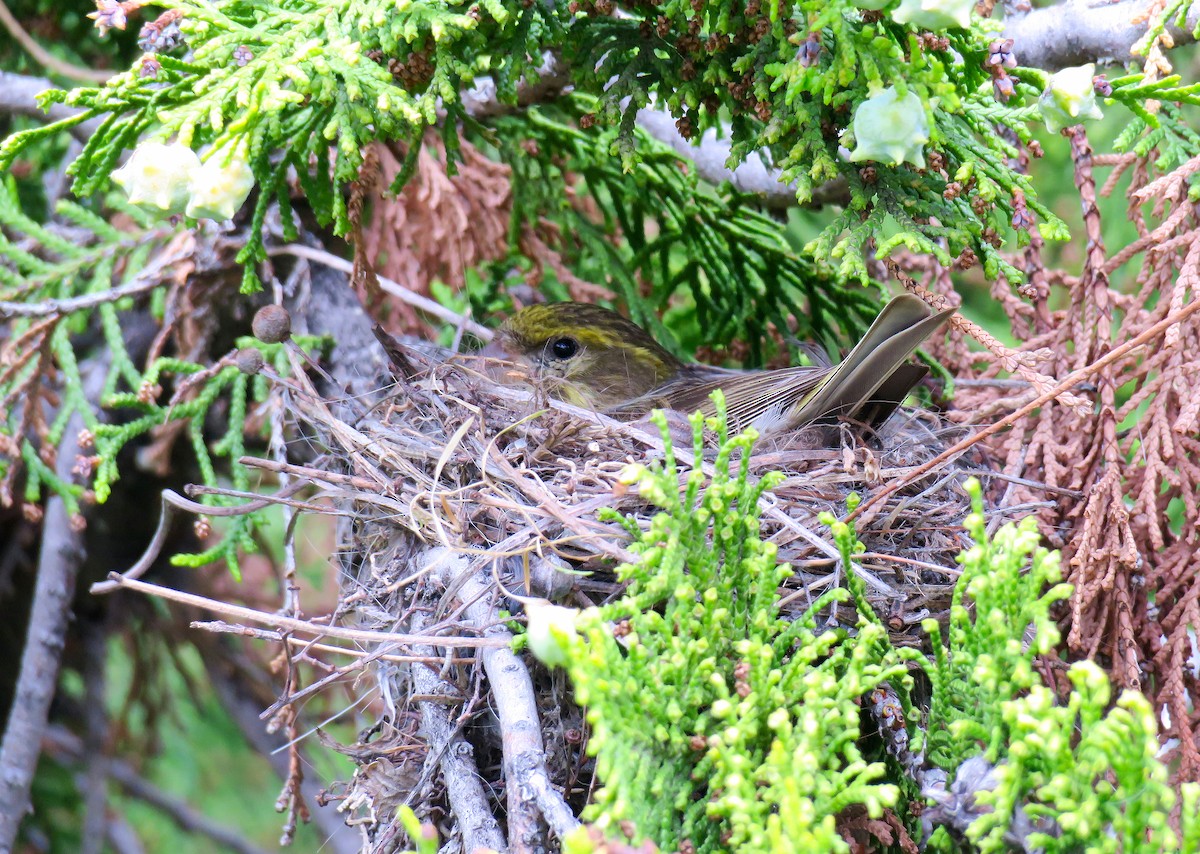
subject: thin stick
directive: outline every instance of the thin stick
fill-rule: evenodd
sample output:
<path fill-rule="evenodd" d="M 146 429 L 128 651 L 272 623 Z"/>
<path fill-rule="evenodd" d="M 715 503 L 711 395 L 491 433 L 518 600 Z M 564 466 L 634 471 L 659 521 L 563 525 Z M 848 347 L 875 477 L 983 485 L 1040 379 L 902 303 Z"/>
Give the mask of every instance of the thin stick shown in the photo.
<path fill-rule="evenodd" d="M 337 668 L 303 688 L 279 698 L 260 714 L 260 719 L 270 720 L 282 709 L 318 692 L 347 675 L 360 671 L 369 664 L 383 657 L 395 645 L 382 645 L 372 651 L 346 665 Z"/>
<path fill-rule="evenodd" d="M 23 47 L 35 61 L 51 72 L 74 81 L 86 83 L 104 83 L 117 72 L 85 68 L 71 64 L 59 59 L 44 48 L 29 34 L 12 14 L 4 2 L 0 0 L 0 22 L 14 39 Z"/>
<path fill-rule="evenodd" d="M 864 552 L 857 555 L 859 561 L 875 560 L 882 562 L 898 563 L 941 573 L 957 578 L 962 575 L 960 569 L 947 567 L 915 559 L 874 552 Z"/>
<path fill-rule="evenodd" d="M 126 580 L 133 580 L 141 577 L 157 560 L 167 540 L 176 512 L 180 511 L 213 516 L 224 516 L 243 515 L 269 506 L 274 501 L 261 498 L 236 507 L 212 507 L 191 501 L 168 489 L 161 492 L 160 520 L 152 540 L 138 561 L 119 577 Z M 112 580 L 93 584 L 89 590 L 93 596 L 112 592 L 122 585 Z M 285 497 L 299 491 L 304 484 L 295 483 L 280 491 L 272 498 Z"/>
<path fill-rule="evenodd" d="M 1181 322 L 1200 310 L 1200 298 L 1158 322 L 1131 340 L 1115 348 L 1091 364 L 1072 372 L 1050 389 L 1006 417 L 962 440 L 929 461 L 910 470 L 906 476 L 899 478 L 874 494 L 845 517 L 846 522 L 862 516 L 908 484 L 950 461 L 987 437 L 1015 424 L 1038 408 L 1063 394 L 1089 376 L 1117 361 L 1154 339 L 1161 337 L 1170 327 Z"/>
<path fill-rule="evenodd" d="M 382 276 L 377 276 L 381 289 L 387 293 L 424 312 L 439 319 L 459 326 L 484 341 L 490 341 L 494 335 L 493 331 L 434 301 L 414 292 L 391 280 Z M 329 252 L 298 244 L 286 244 L 281 246 L 268 248 L 268 254 L 272 256 L 281 255 L 288 255 L 316 262 L 349 275 L 353 274 L 353 264 Z"/>
<path fill-rule="evenodd" d="M 377 490 L 379 486 L 375 481 L 365 478 L 333 472 L 311 467 L 281 462 L 276 460 L 247 456 L 243 456 L 238 459 L 238 464 L 250 467 L 254 467 L 273 472 L 301 476 L 309 479 L 349 486 L 355 489 L 364 490 Z"/>
<path fill-rule="evenodd" d="M 284 642 L 303 649 L 345 655 L 358 658 L 373 656 L 371 652 L 308 640 L 291 636 L 281 632 L 219 621 L 197 621 L 190 622 L 190 628 L 219 633 L 226 633 L 275 642 Z M 473 662 L 474 658 L 418 655 L 406 655 L 390 653 L 376 656 L 376 659 L 395 663 L 468 664 Z"/>
<path fill-rule="evenodd" d="M 211 487 L 201 484 L 189 484 L 186 488 L 190 494 L 203 495 L 219 495 L 224 497 L 241 499 L 278 505 L 295 510 L 304 510 L 322 515 L 333 516 L 345 515 L 344 511 L 340 512 L 328 506 L 282 497 L 283 490 L 279 493 L 266 495 L 252 492 L 215 487 Z M 308 485 L 301 483 L 301 487 Z"/>
<path fill-rule="evenodd" d="M 108 576 L 117 586 L 227 616 L 231 618 L 313 635 L 334 637 L 366 643 L 392 643 L 403 646 L 422 644 L 447 648 L 499 648 L 507 645 L 507 641 L 496 638 L 439 637 L 353 629 L 316 624 L 311 622 L 263 612 L 129 578 L 114 572 Z"/>
<path fill-rule="evenodd" d="M 193 254 L 194 240 L 185 240 L 182 247 L 170 252 L 163 252 L 131 281 L 123 285 L 70 298 L 46 300 L 32 303 L 0 301 L 0 320 L 15 317 L 38 317 L 69 314 L 93 308 L 131 296 L 135 296 L 152 290 L 161 285 L 163 276 L 167 269 Z"/>

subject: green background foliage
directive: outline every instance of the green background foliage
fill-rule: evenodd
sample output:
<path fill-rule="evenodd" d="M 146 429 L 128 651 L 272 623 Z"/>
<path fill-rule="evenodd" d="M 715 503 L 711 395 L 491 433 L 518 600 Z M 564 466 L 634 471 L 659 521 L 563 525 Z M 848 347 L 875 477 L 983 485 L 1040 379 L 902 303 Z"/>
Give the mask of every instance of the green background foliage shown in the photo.
<path fill-rule="evenodd" d="M 983 852 L 1009 851 L 1014 811 L 1052 824 L 1035 827 L 1027 842 L 1048 851 L 1187 852 L 1200 840 L 1200 819 L 1184 811 L 1181 839 L 1167 822 L 1177 798 L 1160 760 L 1155 717 L 1144 695 L 1126 690 L 1113 707 L 1108 677 L 1092 662 L 1074 663 L 1067 673 L 1074 689 L 1063 699 L 1043 684 L 1034 666 L 1039 656 L 1053 655 L 1059 634 L 1048 609 L 1071 592 L 1059 579 L 1058 554 L 1042 548 L 1032 519 L 987 533 L 978 481 L 964 483 L 976 506 L 965 524 L 976 544 L 962 553 L 946 644 L 935 619 L 926 622 L 934 655 L 894 647 L 856 584 L 828 592 L 794 621 L 781 618 L 776 590 L 791 570 L 776 562 L 774 546 L 759 539 L 759 499 L 776 481 L 746 477 L 753 432 L 729 438 L 721 416 L 706 424 L 721 437 L 718 455 L 707 474 L 703 449 L 704 419 L 696 414 L 694 455 L 682 474 L 665 420 L 659 419 L 667 454 L 661 465 L 633 467 L 623 476 L 660 510 L 647 529 L 625 518 L 637 562 L 617 568 L 628 589 L 617 601 L 578 613 L 569 631 L 559 629 L 554 659 L 562 658 L 593 731 L 588 745 L 601 783 L 584 817 L 611 834 L 650 839 L 665 851 L 691 844 L 698 851 L 852 850 L 838 831 L 837 818 L 855 806 L 877 820 L 887 808 L 902 816 L 916 839 L 921 833 L 901 797 L 921 799 L 882 742 L 865 739 L 859 702 L 876 688 L 891 687 L 908 709 L 911 748 L 951 777 L 968 758 L 981 757 L 994 767 L 994 781 L 977 798 L 994 810 L 970 826 L 967 835 Z M 853 597 L 861 618 L 854 631 L 818 627 L 818 615 L 833 601 Z M 908 660 L 925 671 L 933 692 L 927 716 L 910 709 Z M 850 559 L 862 549 L 848 525 L 828 518 L 845 559 L 844 577 L 856 578 Z M 932 850 L 959 851 L 953 837 L 940 825 L 929 841 Z M 1200 797 L 1200 786 L 1185 783 L 1182 796 L 1189 805 Z M 584 831 L 569 846 L 573 852 L 591 850 Z"/>
<path fill-rule="evenodd" d="M 904 247 L 951 264 L 969 248 L 981 261 L 963 288 L 982 316 L 994 311 L 982 278 L 1022 279 L 1001 252 L 1025 244 L 1029 232 L 1012 226 L 1019 190 L 1045 239 L 1064 242 L 1078 218 L 1065 141 L 1043 133 L 1037 102 L 1048 76 L 1037 69 L 1015 68 L 1013 98 L 998 102 L 983 64 L 996 26 L 985 22 L 945 31 L 943 44 L 889 15 L 866 15 L 845 0 L 780 3 L 638 3 L 616 17 L 600 2 L 206 2 L 164 3 L 179 19 L 183 43 L 138 60 L 132 32 L 103 43 L 84 36 L 91 23 L 75 12 L 55 15 L 65 57 L 80 64 L 128 67 L 106 86 L 51 93 L 43 101 L 78 107 L 78 117 L 51 126 L 14 119 L 0 151 L 0 167 L 12 172 L 0 197 L 0 298 L 30 300 L 81 296 L 128 282 L 175 231 L 105 194 L 113 168 L 141 140 L 174 139 L 198 149 L 242 142 L 257 183 L 242 261 L 246 292 L 260 287 L 264 220 L 277 205 L 291 240 L 297 183 L 315 219 L 344 235 L 351 227 L 346 193 L 374 140 L 406 140 L 410 157 L 394 188 L 409 178 L 426 133 L 439 133 L 452 162 L 465 138 L 513 168 L 513 238 L 506 263 L 473 273 L 472 303 L 483 316 L 503 305 L 510 261 L 520 267 L 519 228 L 544 219 L 568 236 L 559 248 L 575 276 L 609 283 L 623 308 L 680 352 L 745 340 L 751 366 L 777 355 L 768 327 L 835 344 L 864 324 L 881 294 L 867 276 L 867 257 Z M 833 816 L 855 804 L 876 816 L 912 793 L 879 745 L 862 746 L 857 697 L 885 681 L 904 692 L 906 661 L 865 607 L 855 635 L 818 630 L 815 615 L 837 592 L 792 623 L 778 615 L 773 588 L 786 571 L 757 535 L 755 503 L 770 481 L 753 484 L 738 467 L 752 440 L 727 438 L 711 484 L 696 476 L 683 499 L 674 491 L 675 461 L 642 475 L 642 493 L 664 509 L 649 534 L 630 527 L 643 561 L 626 569 L 627 597 L 583 617 L 569 673 L 590 710 L 602 780 L 591 816 L 606 827 L 626 818 L 662 845 L 769 847 L 785 838 L 838 848 Z M 1118 839 L 1126 851 L 1200 848 L 1194 819 L 1177 841 L 1163 823 L 1174 801 L 1156 752 L 1154 715 L 1140 696 L 1128 692 L 1110 709 L 1110 688 L 1094 669 L 1076 665 L 1068 699 L 1056 702 L 1032 666 L 1057 640 L 1047 609 L 1062 593 L 1054 557 L 1038 550 L 1029 529 L 1004 529 L 990 540 L 973 519 L 978 548 L 967 553 L 946 651 L 925 665 L 935 694 L 928 725 L 929 760 L 948 772 L 977 752 L 1000 765 L 996 818 L 972 830 L 979 846 L 996 849 L 1012 805 L 1055 818 L 1066 833 L 1047 850 Z M 44 440 L 56 444 L 71 414 L 78 411 L 97 440 L 96 498 L 116 479 L 118 451 L 153 428 L 182 418 L 204 482 L 244 489 L 245 413 L 264 389 L 229 366 L 208 376 L 198 396 L 180 407 L 144 400 L 139 390 L 199 373 L 207 366 L 175 359 L 136 366 L 124 350 L 119 302 L 69 316 L 55 329 L 48 352 L 68 392 Z M 795 211 L 786 230 L 729 187 L 710 187 L 678 168 L 679 156 L 635 126 L 638 108 L 669 110 L 686 136 L 727 130 L 735 162 L 764 151 L 804 200 L 825 180 L 845 182 L 848 204 L 838 216 Z M 1152 83 L 1134 74 L 1114 79 L 1100 138 L 1119 151 L 1158 152 L 1157 169 L 1167 170 L 1200 153 L 1200 137 L 1187 126 L 1198 88 L 1172 76 Z M 850 162 L 857 108 L 886 85 L 918 95 L 930 119 L 927 164 Z M 523 75 L 544 66 L 548 54 L 564 70 L 575 91 L 542 105 L 478 121 L 467 114 L 459 92 L 487 74 L 504 104 L 517 105 Z M 57 205 L 57 221 L 81 230 L 74 242 L 49 229 L 39 175 L 67 151 L 64 131 L 91 118 L 102 122 L 71 168 L 78 200 Z M 19 443 L 26 502 L 57 492 L 75 509 L 83 490 L 60 480 L 34 443 L 9 419 L 0 428 Z M 100 402 L 82 398 L 72 337 L 92 323 L 114 355 Z M 629 701 L 647 684 L 665 686 L 653 729 L 630 719 Z M 248 517 L 216 549 L 180 561 L 193 565 L 253 547 Z M 1026 175 L 1012 165 L 1022 146 L 1038 137 L 1048 155 Z M 7 40 L 0 43 L 4 68 L 32 70 Z M 600 213 L 599 222 L 571 205 L 571 192 L 586 192 Z M 1080 250 L 1064 243 L 1046 255 L 1071 267 Z M 35 18 L 58 12 L 41 1 L 13 7 Z M 0 394 L 10 394 L 28 375 L 19 370 L 0 381 Z M 98 403 L 133 417 L 102 425 Z M 1197 790 L 1184 788 L 1184 816 L 1196 816 Z M 971 196 L 946 196 L 951 183 L 972 185 Z M 285 368 L 278 348 L 263 347 L 267 360 Z M 631 634 L 613 638 L 612 620 L 627 623 Z M 111 226 L 118 212 L 134 222 L 126 231 Z M 821 50 L 800 61 L 813 32 Z M 228 732 L 196 735 L 220 743 Z M 850 555 L 851 532 L 838 532 Z"/>

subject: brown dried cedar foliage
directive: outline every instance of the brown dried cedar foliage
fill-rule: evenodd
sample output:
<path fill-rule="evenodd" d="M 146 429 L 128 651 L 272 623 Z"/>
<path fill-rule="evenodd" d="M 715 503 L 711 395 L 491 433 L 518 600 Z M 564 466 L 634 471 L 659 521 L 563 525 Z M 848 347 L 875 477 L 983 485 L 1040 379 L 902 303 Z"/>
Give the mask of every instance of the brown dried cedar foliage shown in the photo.
<path fill-rule="evenodd" d="M 960 329 L 941 354 L 954 372 L 962 376 L 979 375 L 970 366 L 986 361 L 983 377 L 996 377 L 1006 371 L 1027 382 L 1009 388 L 968 386 L 956 392 L 955 407 L 983 425 L 1035 398 L 1057 378 L 1093 364 L 1171 316 L 1180 318 L 1160 335 L 1096 371 L 1068 396 L 1039 409 L 1010 431 L 989 438 L 994 451 L 1005 460 L 1005 471 L 1064 491 L 1055 494 L 1014 484 L 1006 504 L 1028 500 L 1046 503 L 1038 515 L 1049 540 L 1062 549 L 1067 578 L 1076 587 L 1069 607 L 1067 643 L 1072 654 L 1106 663 L 1118 686 L 1140 688 L 1154 701 L 1177 780 L 1200 779 L 1200 653 L 1195 635 L 1200 625 L 1200 577 L 1194 559 L 1200 515 L 1200 319 L 1193 312 L 1200 294 L 1200 217 L 1188 197 L 1188 177 L 1200 171 L 1200 157 L 1153 181 L 1148 163 L 1131 155 L 1094 156 L 1081 128 L 1068 129 L 1084 216 L 1086 242 L 1081 276 L 1075 277 L 1044 270 L 1037 241 L 1018 259 L 1033 275 L 1023 295 L 998 285 L 992 295 L 1004 306 L 1019 345 L 1015 350 L 985 340 L 989 353 L 968 352 Z M 1138 227 L 1139 239 L 1111 253 L 1106 248 L 1097 196 L 1111 194 L 1123 176 L 1129 176 L 1128 217 Z M 1141 263 L 1128 294 L 1112 286 L 1110 276 L 1137 258 Z M 925 267 L 924 283 L 932 290 L 948 294 L 948 275 Z M 1099 192 L 1093 170 L 1097 166 L 1115 168 Z"/>
<path fill-rule="evenodd" d="M 401 170 L 404 159 L 403 146 L 377 144 L 371 147 L 381 173 L 368 190 L 372 213 L 362 228 L 362 247 L 377 272 L 420 294 L 429 295 L 432 281 L 441 280 L 456 290 L 462 287 L 467 269 L 505 257 L 509 248 L 508 231 L 511 214 L 511 172 L 506 166 L 493 162 L 464 140 L 456 176 L 447 175 L 445 147 L 438 136 L 428 135 L 418 157 L 416 170 L 399 195 L 389 195 L 386 191 Z M 387 301 L 398 314 L 392 325 L 414 332 L 422 331 L 413 309 Z"/>
<path fill-rule="evenodd" d="M 362 203 L 369 203 L 371 213 L 361 225 L 361 252 L 356 254 L 356 263 L 366 260 L 375 272 L 425 296 L 430 294 L 430 284 L 437 279 L 456 291 L 464 287 L 467 269 L 506 259 L 512 250 L 531 264 L 523 277 L 534 289 L 549 272 L 565 286 L 572 299 L 591 302 L 613 299 L 612 290 L 574 275 L 564 255 L 572 238 L 551 222 L 520 223 L 515 248 L 510 241 L 512 207 L 511 168 L 488 159 L 465 139 L 461 141 L 461 158 L 454 176 L 447 175 L 446 152 L 440 137 L 429 134 L 419 155 L 416 171 L 398 196 L 386 192 L 401 169 L 405 154 L 401 144 L 372 146 L 367 162 L 379 173 L 360 176 Z M 394 317 L 382 318 L 392 329 L 418 334 L 428 333 L 411 307 L 386 300 L 376 309 L 396 312 Z M 579 213 L 601 225 L 603 217 L 587 195 L 571 199 Z"/>
<path fill-rule="evenodd" d="M 898 850 L 906 854 L 919 854 L 920 848 L 917 843 L 908 832 L 901 818 L 892 809 L 884 809 L 880 819 L 872 818 L 861 805 L 857 805 L 837 815 L 837 830 L 851 850 L 852 854 L 864 854 L 884 850 Z"/>

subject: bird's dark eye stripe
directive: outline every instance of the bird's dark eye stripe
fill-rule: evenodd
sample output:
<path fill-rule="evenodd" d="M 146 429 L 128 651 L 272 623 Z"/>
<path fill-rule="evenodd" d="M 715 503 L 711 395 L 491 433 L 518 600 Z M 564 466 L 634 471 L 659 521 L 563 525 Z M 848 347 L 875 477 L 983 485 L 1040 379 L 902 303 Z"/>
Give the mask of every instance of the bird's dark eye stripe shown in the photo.
<path fill-rule="evenodd" d="M 555 340 L 551 343 L 551 353 L 555 358 L 564 359 L 568 359 L 575 355 L 579 348 L 579 344 L 575 339 L 568 337 L 562 337 Z"/>

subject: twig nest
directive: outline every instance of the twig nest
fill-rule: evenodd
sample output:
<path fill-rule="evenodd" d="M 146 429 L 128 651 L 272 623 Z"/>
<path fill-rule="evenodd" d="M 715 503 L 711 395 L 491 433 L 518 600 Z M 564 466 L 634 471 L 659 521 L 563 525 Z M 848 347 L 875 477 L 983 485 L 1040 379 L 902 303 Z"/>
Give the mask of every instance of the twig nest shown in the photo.
<path fill-rule="evenodd" d="M 327 434 L 358 436 L 361 445 L 346 448 L 347 466 L 361 467 L 366 453 L 378 468 L 371 480 L 395 485 L 384 513 L 377 495 L 364 495 L 354 541 L 341 549 L 363 551 L 357 562 L 378 568 L 347 597 L 384 604 L 413 561 L 381 571 L 380 547 L 410 556 L 434 545 L 469 555 L 508 590 L 552 598 L 571 607 L 610 597 L 621 589 L 614 572 L 617 564 L 636 559 L 625 551 L 630 523 L 648 527 L 656 512 L 651 499 L 631 487 L 631 474 L 664 456 L 664 436 L 647 421 L 623 423 L 547 399 L 541 391 L 495 384 L 478 358 L 460 356 L 438 364 L 415 349 L 406 349 L 415 373 L 400 383 L 393 397 L 350 428 L 316 424 Z M 824 511 L 840 518 L 857 496 L 866 499 L 961 438 L 962 430 L 947 425 L 930 412 L 900 412 L 876 434 L 865 437 L 855 425 L 819 426 L 756 442 L 746 464 L 753 477 L 779 472 L 783 478 L 763 499 L 761 529 L 794 572 L 785 585 L 786 612 L 802 613 L 814 596 L 841 582 L 842 562 L 829 529 L 818 519 Z M 869 551 L 855 561 L 855 573 L 866 580 L 868 598 L 892 628 L 895 643 L 924 644 L 921 620 L 947 614 L 959 553 L 971 544 L 961 525 L 971 506 L 962 486 L 968 465 L 953 463 L 911 483 L 879 504 L 857 532 Z M 546 557 L 569 564 L 549 586 L 533 577 Z M 705 438 L 702 466 L 712 465 L 720 442 L 711 432 Z M 850 628 L 858 622 L 849 605 L 830 617 Z M 669 436 L 677 449 L 691 449 L 691 436 Z M 683 471 L 694 465 L 690 451 L 676 450 Z M 611 520 L 611 509 L 630 520 L 623 526 Z M 987 461 L 971 459 L 971 470 L 988 469 Z"/>
<path fill-rule="evenodd" d="M 384 718 L 395 726 L 396 758 L 377 762 L 388 750 L 373 738 L 342 802 L 374 841 L 393 838 L 397 801 L 407 797 L 432 816 L 456 798 L 486 813 L 485 791 L 519 783 L 504 777 L 505 756 L 515 748 L 514 731 L 545 764 L 547 784 L 563 794 L 562 811 L 582 809 L 596 761 L 587 754 L 585 717 L 555 667 L 580 643 L 576 620 L 582 609 L 616 599 L 623 589 L 620 566 L 647 559 L 630 550 L 631 534 L 662 523 L 638 473 L 663 461 L 672 442 L 680 494 L 713 487 L 718 454 L 737 453 L 749 479 L 771 476 L 773 488 L 756 496 L 764 572 L 756 575 L 784 617 L 799 617 L 829 588 L 856 583 L 898 646 L 926 646 L 925 620 L 947 621 L 959 554 L 972 543 L 961 525 L 971 505 L 962 485 L 969 474 L 989 469 L 986 459 L 950 463 L 875 502 L 873 513 L 856 521 L 858 538 L 867 548 L 847 566 L 821 513 L 842 517 L 857 496 L 868 499 L 957 441 L 962 433 L 928 412 L 902 412 L 869 437 L 853 424 L 814 427 L 754 444 L 713 435 L 675 437 L 668 423 L 621 422 L 548 399 L 543 389 L 497 385 L 479 357 L 430 358 L 425 348 L 404 347 L 404 369 L 388 397 L 351 416 L 348 406 L 317 405 L 291 407 L 300 433 L 326 437 L 329 480 L 342 497 L 346 525 L 336 551 L 342 566 L 338 615 L 358 628 L 429 635 L 434 667 L 375 662 Z M 430 699 L 430 673 L 458 673 L 437 683 L 437 692 L 477 708 L 501 708 L 499 731 L 481 725 L 470 733 L 474 762 L 461 777 L 488 784 L 473 801 L 461 789 L 413 783 L 416 770 L 458 755 L 420 734 L 444 713 Z M 488 651 L 452 661 L 435 648 L 438 637 L 492 639 L 525 603 L 527 659 L 530 699 L 518 704 L 510 688 L 472 679 L 467 667 L 488 667 Z M 857 631 L 859 616 L 847 600 L 820 613 L 822 624 Z M 520 727 L 503 724 L 518 706 L 527 710 Z M 282 321 L 286 312 L 270 305 L 259 313 Z M 629 626 L 616 623 L 613 636 L 628 637 Z M 295 474 L 322 483 L 316 469 Z M 661 488 L 669 491 L 673 478 L 658 477 Z M 675 507 L 695 507 L 695 494 Z"/>
<path fill-rule="evenodd" d="M 255 337 L 264 343 L 273 344 L 279 343 L 287 339 L 291 333 L 291 320 L 289 312 L 281 306 L 272 304 L 261 308 L 256 312 L 252 324 L 252 331 Z"/>

